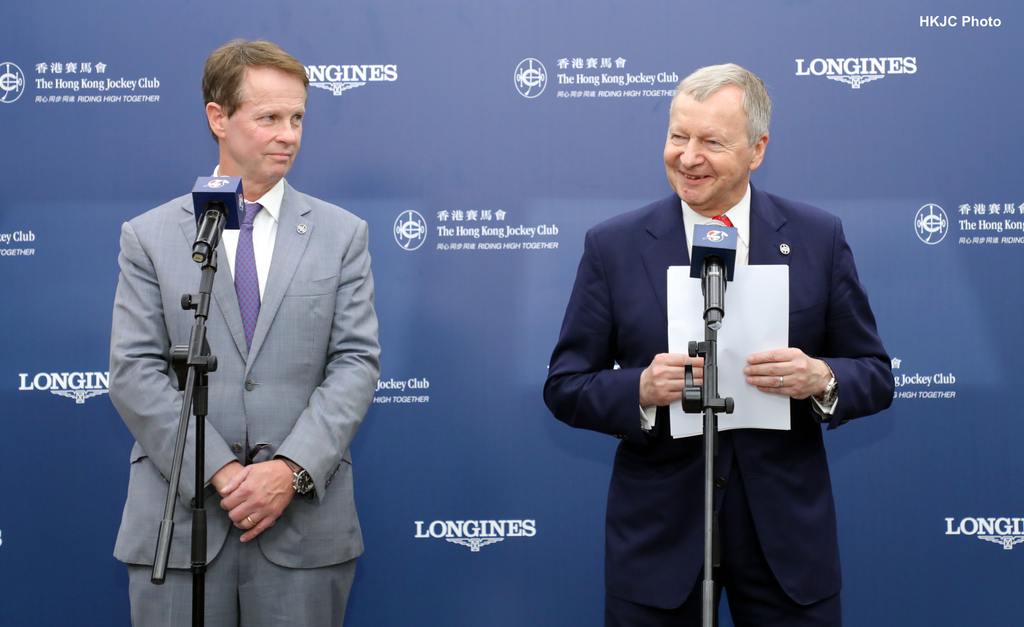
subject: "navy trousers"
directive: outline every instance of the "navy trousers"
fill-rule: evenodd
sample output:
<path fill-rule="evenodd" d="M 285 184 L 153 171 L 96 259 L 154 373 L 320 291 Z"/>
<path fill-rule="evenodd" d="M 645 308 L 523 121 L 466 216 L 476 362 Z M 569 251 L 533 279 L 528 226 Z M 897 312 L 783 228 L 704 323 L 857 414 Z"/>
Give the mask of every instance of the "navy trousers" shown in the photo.
<path fill-rule="evenodd" d="M 719 513 L 721 564 L 715 575 L 717 609 L 724 588 L 735 627 L 842 627 L 841 611 L 839 594 L 809 605 L 796 604 L 784 591 L 775 578 L 760 546 L 738 465 L 733 461 Z M 638 604 L 606 594 L 605 627 L 700 627 L 701 621 L 703 574 L 695 583 L 685 602 L 678 608 L 666 610 Z"/>

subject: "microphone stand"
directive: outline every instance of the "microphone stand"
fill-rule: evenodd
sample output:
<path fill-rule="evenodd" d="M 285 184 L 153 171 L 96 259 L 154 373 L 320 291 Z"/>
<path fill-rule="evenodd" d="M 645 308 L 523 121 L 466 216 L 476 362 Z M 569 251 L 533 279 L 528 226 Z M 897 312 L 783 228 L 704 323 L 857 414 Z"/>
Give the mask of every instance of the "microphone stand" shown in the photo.
<path fill-rule="evenodd" d="M 173 520 L 188 431 L 189 415 L 195 413 L 195 485 L 192 503 L 191 553 L 192 591 L 192 626 L 202 627 L 204 622 L 207 522 L 204 504 L 205 478 L 205 420 L 208 410 L 208 373 L 217 370 L 217 360 L 211 353 L 206 336 L 206 327 L 217 264 L 217 248 L 226 220 L 222 211 L 210 208 L 203 216 L 203 224 L 213 221 L 209 241 L 200 243 L 207 248 L 202 251 L 200 287 L 197 294 L 184 294 L 181 299 L 182 310 L 195 310 L 195 320 L 188 345 L 178 345 L 171 348 L 171 362 L 177 377 L 179 389 L 184 392 L 163 518 L 160 524 L 151 580 L 155 585 L 164 583 L 174 525 Z M 199 255 L 193 253 L 193 260 L 199 260 Z"/>
<path fill-rule="evenodd" d="M 705 297 L 705 338 L 703 342 L 691 341 L 688 345 L 689 357 L 704 357 L 704 371 L 703 386 L 693 386 L 692 366 L 685 366 L 684 411 L 691 413 L 704 412 L 705 499 L 704 518 L 704 575 L 702 591 L 702 627 L 715 627 L 716 621 L 714 569 L 720 565 L 720 551 L 717 513 L 714 508 L 714 487 L 715 461 L 718 451 L 718 431 L 717 416 L 719 412 L 732 413 L 734 409 L 733 398 L 719 398 L 718 393 L 718 374 L 717 333 L 724 317 L 724 298 L 726 286 L 726 270 L 718 257 L 708 257 L 702 269 L 702 291 Z"/>

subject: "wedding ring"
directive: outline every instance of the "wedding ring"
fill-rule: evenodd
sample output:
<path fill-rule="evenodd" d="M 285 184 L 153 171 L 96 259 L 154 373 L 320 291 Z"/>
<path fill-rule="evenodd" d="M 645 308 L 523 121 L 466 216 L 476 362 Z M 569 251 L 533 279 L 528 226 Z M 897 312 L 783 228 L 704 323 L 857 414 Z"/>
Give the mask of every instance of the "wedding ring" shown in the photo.
<path fill-rule="evenodd" d="M 779 376 L 778 379 L 778 383 L 777 387 L 783 387 L 784 383 L 784 376 Z"/>
<path fill-rule="evenodd" d="M 256 526 L 257 522 L 252 519 L 251 515 L 247 515 L 246 518 L 247 521 L 254 527 Z"/>

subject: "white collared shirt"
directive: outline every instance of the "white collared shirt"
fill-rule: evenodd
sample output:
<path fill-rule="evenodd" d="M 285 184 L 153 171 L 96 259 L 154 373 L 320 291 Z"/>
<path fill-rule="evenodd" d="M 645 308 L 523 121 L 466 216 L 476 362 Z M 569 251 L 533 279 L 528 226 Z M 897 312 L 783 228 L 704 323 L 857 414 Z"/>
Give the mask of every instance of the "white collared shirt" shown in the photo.
<path fill-rule="evenodd" d="M 263 296 L 271 264 L 278 226 L 278 222 L 284 193 L 284 179 L 282 178 L 260 198 L 250 202 L 257 202 L 264 207 L 256 216 L 253 225 L 253 246 L 261 300 Z M 239 236 L 239 230 L 225 230 L 222 235 L 223 252 L 227 258 L 229 270 L 233 279 L 235 258 Z M 219 176 L 219 164 L 212 175 Z"/>
<path fill-rule="evenodd" d="M 736 260 L 739 265 L 747 265 L 749 260 L 751 188 L 748 182 L 745 194 L 738 203 L 723 214 L 727 216 L 737 230 L 738 239 Z M 712 218 L 701 215 L 688 206 L 684 201 L 680 200 L 686 236 L 688 255 L 692 256 L 692 246 L 694 226 L 700 225 L 721 224 Z"/>

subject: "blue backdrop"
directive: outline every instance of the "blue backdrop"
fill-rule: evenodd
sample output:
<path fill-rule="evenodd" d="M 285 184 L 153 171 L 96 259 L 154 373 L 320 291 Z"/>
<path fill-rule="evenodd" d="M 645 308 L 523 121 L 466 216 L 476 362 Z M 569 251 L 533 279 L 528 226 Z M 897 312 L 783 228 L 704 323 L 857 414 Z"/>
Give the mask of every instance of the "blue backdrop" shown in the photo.
<path fill-rule="evenodd" d="M 763 76 L 776 105 L 767 160 L 753 179 L 762 189 L 822 206 L 842 217 L 900 386 L 892 409 L 826 434 L 838 507 L 847 625 L 1012 625 L 1024 617 L 1024 487 L 1016 391 L 1020 372 L 1024 193 L 1017 171 L 1023 136 L 1019 122 L 1023 8 L 1007 1 L 862 2 L 530 1 L 177 2 L 164 3 L 55 1 L 0 6 L 0 127 L 4 131 L 0 211 L 0 625 L 127 625 L 126 575 L 111 553 L 125 492 L 131 439 L 104 392 L 119 226 L 124 220 L 189 190 L 196 176 L 211 173 L 217 152 L 205 126 L 200 89 L 202 62 L 213 48 L 233 37 L 274 39 L 314 71 L 302 154 L 288 179 L 297 188 L 348 208 L 369 221 L 383 351 L 382 384 L 354 446 L 356 493 L 368 551 L 360 562 L 347 624 L 357 626 L 597 626 L 602 616 L 603 509 L 615 439 L 566 428 L 543 407 L 540 389 L 588 227 L 669 193 L 661 161 L 670 91 L 678 79 L 701 65 L 734 60 Z M 505 520 L 475 539 L 476 522 Z"/>

